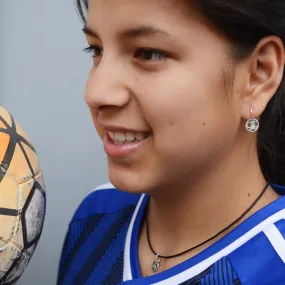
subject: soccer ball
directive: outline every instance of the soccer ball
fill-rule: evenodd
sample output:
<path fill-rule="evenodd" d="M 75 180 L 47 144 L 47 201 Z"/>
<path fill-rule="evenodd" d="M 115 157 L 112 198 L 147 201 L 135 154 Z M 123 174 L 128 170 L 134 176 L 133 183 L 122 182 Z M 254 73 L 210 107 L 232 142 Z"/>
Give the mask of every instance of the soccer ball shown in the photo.
<path fill-rule="evenodd" d="M 45 215 L 46 201 L 45 186 L 36 151 L 25 133 L 20 126 L 15 120 L 4 108 L 0 106 L 0 285 L 10 285 L 15 284 L 22 274 L 26 267 L 38 243 L 42 230 Z"/>

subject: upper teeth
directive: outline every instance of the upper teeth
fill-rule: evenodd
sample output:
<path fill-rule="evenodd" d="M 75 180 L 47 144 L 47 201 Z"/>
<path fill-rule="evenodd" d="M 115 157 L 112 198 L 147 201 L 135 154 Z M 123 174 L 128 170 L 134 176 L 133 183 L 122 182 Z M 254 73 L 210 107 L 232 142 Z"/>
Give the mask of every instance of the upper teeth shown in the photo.
<path fill-rule="evenodd" d="M 133 141 L 136 139 L 137 141 L 141 141 L 145 139 L 147 137 L 147 133 L 143 132 L 112 132 L 108 131 L 108 133 L 112 139 L 113 141 L 122 142 L 128 141 L 129 142 Z"/>

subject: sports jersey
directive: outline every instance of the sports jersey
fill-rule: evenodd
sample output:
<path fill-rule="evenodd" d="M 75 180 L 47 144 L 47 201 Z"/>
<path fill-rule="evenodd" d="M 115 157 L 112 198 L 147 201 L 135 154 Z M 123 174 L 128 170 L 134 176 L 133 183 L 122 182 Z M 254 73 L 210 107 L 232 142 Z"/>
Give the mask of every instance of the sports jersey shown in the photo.
<path fill-rule="evenodd" d="M 59 267 L 57 285 L 183 285 L 285 285 L 285 188 L 277 185 L 271 185 L 281 197 L 252 215 L 226 235 L 203 251 L 195 256 L 167 270 L 148 277 L 141 277 L 138 259 L 138 238 L 149 196 L 142 194 L 129 194 L 116 189 L 110 184 L 106 184 L 92 191 L 79 206 L 70 223 L 63 247 Z"/>

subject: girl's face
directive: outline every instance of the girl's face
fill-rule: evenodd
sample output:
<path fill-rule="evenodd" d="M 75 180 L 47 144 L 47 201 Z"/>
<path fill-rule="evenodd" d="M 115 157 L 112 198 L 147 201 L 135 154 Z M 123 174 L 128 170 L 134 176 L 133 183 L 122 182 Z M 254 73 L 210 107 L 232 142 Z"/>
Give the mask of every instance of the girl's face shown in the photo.
<path fill-rule="evenodd" d="M 109 176 L 112 183 L 119 188 L 132 192 L 148 192 L 173 185 L 185 186 L 217 164 L 234 149 L 241 126 L 241 100 L 239 95 L 243 92 L 244 73 L 241 66 L 237 67 L 233 77 L 233 68 L 228 57 L 229 44 L 223 37 L 208 25 L 192 10 L 181 1 L 173 0 L 90 0 L 85 32 L 94 57 L 94 63 L 87 84 L 85 98 L 90 110 L 97 130 L 103 141 L 108 157 Z M 109 136 L 121 141 L 126 139 L 130 141 L 135 137 L 141 142 L 129 142 L 117 145 Z M 234 83 L 230 83 L 234 76 Z"/>

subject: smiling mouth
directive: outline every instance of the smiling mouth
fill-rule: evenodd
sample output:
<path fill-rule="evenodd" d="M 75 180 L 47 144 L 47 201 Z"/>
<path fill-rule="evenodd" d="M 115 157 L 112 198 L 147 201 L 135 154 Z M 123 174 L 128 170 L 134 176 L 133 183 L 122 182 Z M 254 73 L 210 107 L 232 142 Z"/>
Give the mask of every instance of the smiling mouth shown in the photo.
<path fill-rule="evenodd" d="M 150 132 L 114 132 L 108 131 L 108 135 L 109 135 L 113 143 L 117 145 L 124 144 L 128 144 L 133 143 L 140 142 L 152 135 Z"/>

